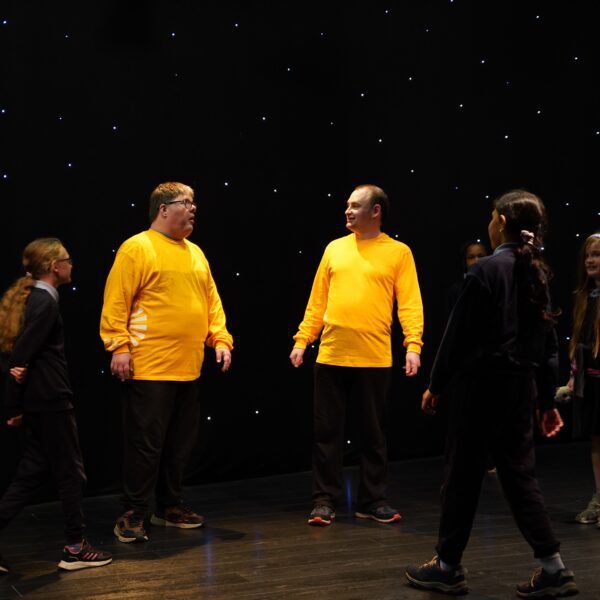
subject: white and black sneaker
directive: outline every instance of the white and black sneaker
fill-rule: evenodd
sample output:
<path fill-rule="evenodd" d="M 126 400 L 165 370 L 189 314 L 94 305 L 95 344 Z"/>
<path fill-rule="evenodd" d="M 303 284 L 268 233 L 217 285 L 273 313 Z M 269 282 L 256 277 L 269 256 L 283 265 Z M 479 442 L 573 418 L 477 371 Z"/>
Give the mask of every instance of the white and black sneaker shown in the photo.
<path fill-rule="evenodd" d="M 98 550 L 91 546 L 88 541 L 84 539 L 79 547 L 76 553 L 66 545 L 63 550 L 62 559 L 57 566 L 61 569 L 70 571 L 103 566 L 112 562 L 112 555 L 107 552 Z"/>

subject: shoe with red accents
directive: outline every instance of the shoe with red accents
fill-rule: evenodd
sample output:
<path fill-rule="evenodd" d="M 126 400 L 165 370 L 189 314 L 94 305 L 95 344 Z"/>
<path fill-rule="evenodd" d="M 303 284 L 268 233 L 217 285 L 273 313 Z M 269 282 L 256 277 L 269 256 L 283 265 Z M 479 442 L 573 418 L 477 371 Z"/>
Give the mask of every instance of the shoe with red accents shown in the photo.
<path fill-rule="evenodd" d="M 107 552 L 98 550 L 91 546 L 88 541 L 84 539 L 80 545 L 72 546 L 64 546 L 62 559 L 57 566 L 61 569 L 70 571 L 103 566 L 112 562 L 112 555 Z"/>
<path fill-rule="evenodd" d="M 397 510 L 386 505 L 366 509 L 363 511 L 359 511 L 355 512 L 355 517 L 374 520 L 380 523 L 393 523 L 401 520 L 401 515 Z"/>
<path fill-rule="evenodd" d="M 335 514 L 334 509 L 330 507 L 325 505 L 318 505 L 313 508 L 310 514 L 308 520 L 308 525 L 319 526 L 329 526 L 335 519 Z"/>

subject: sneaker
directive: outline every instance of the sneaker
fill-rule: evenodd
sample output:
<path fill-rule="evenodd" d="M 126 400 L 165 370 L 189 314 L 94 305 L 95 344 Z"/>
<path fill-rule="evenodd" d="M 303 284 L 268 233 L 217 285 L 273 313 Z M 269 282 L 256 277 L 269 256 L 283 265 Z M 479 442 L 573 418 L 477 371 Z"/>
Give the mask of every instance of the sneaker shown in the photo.
<path fill-rule="evenodd" d="M 599 522 L 600 516 L 600 504 L 597 493 L 592 496 L 592 497 L 585 510 L 576 515 L 575 519 L 577 522 L 586 524 Z"/>
<path fill-rule="evenodd" d="M 202 527 L 204 523 L 204 517 L 198 514 L 191 508 L 182 504 L 177 505 L 158 510 L 152 515 L 150 520 L 152 524 L 156 525 L 189 529 Z"/>
<path fill-rule="evenodd" d="M 0 575 L 9 572 L 9 569 L 7 565 L 4 561 L 2 557 L 2 555 L 0 555 Z"/>
<path fill-rule="evenodd" d="M 382 523 L 392 523 L 401 520 L 401 515 L 397 510 L 386 505 L 367 509 L 364 511 L 358 511 L 354 513 L 356 517 L 364 519 L 370 519 Z"/>
<path fill-rule="evenodd" d="M 149 540 L 144 526 L 144 521 L 142 516 L 136 515 L 132 509 L 123 514 L 118 518 L 113 531 L 118 540 L 124 543 L 139 542 L 143 542 Z"/>
<path fill-rule="evenodd" d="M 567 569 L 563 569 L 550 576 L 541 566 L 533 574 L 528 582 L 517 586 L 517 596 L 524 598 L 556 598 L 577 595 L 578 591 L 574 578 L 573 572 Z"/>
<path fill-rule="evenodd" d="M 88 568 L 104 566 L 112 562 L 112 556 L 110 553 L 98 550 L 92 547 L 87 540 L 83 540 L 79 551 L 75 553 L 66 546 L 63 549 L 62 559 L 57 566 L 61 569 L 71 571 Z"/>
<path fill-rule="evenodd" d="M 467 594 L 468 590 L 466 580 L 467 570 L 460 565 L 451 571 L 443 571 L 439 564 L 439 557 L 435 556 L 429 561 L 420 566 L 412 565 L 407 567 L 405 574 L 410 584 L 419 589 L 434 590 L 453 595 Z"/>
<path fill-rule="evenodd" d="M 334 509 L 329 506 L 323 505 L 318 505 L 313 508 L 310 514 L 308 520 L 308 525 L 319 526 L 329 526 L 335 519 L 335 514 Z"/>

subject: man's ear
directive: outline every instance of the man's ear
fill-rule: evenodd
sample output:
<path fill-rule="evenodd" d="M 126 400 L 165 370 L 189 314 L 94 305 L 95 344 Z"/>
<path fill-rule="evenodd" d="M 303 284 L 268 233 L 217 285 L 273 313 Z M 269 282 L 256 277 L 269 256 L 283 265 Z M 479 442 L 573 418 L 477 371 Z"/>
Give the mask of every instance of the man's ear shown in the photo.
<path fill-rule="evenodd" d="M 372 207 L 372 216 L 377 217 L 377 216 L 381 216 L 381 205 L 379 204 L 374 204 Z"/>

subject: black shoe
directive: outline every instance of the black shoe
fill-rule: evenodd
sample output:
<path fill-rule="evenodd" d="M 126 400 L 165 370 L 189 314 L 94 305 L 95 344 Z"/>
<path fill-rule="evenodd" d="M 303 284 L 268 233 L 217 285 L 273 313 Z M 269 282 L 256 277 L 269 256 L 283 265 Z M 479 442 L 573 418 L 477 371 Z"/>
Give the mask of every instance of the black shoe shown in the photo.
<path fill-rule="evenodd" d="M 73 553 L 66 545 L 63 550 L 62 559 L 57 566 L 62 569 L 69 571 L 95 567 L 100 567 L 108 564 L 113 561 L 110 553 L 98 550 L 92 547 L 87 540 L 83 540 L 79 552 Z"/>
<path fill-rule="evenodd" d="M 401 515 L 397 510 L 386 505 L 373 508 L 370 508 L 363 511 L 359 511 L 355 512 L 355 517 L 374 520 L 380 523 L 392 523 L 401 520 Z"/>
<path fill-rule="evenodd" d="M 317 505 L 311 512 L 308 519 L 308 524 L 315 526 L 329 526 L 335 519 L 335 514 L 334 509 L 330 507 L 325 505 Z"/>
<path fill-rule="evenodd" d="M 571 596 L 578 594 L 578 589 L 575 582 L 573 571 L 566 569 L 562 569 L 553 574 L 548 573 L 540 566 L 533 574 L 528 582 L 521 584 L 517 586 L 517 596 L 524 598 L 557 598 Z"/>
<path fill-rule="evenodd" d="M 454 595 L 466 594 L 468 591 L 466 580 L 467 571 L 460 565 L 453 570 L 447 572 L 442 570 L 439 563 L 439 557 L 435 556 L 434 558 L 420 566 L 412 565 L 407 567 L 405 574 L 411 585 L 420 589 L 433 590 L 439 591 L 447 594 Z"/>
<path fill-rule="evenodd" d="M 3 574 L 10 572 L 8 567 L 4 561 L 2 557 L 2 555 L 0 555 L 0 575 Z"/>
<path fill-rule="evenodd" d="M 148 537 L 144 525 L 143 517 L 136 515 L 132 509 L 123 514 L 118 518 L 113 531 L 118 540 L 124 543 L 139 542 L 143 542 L 148 541 Z"/>

